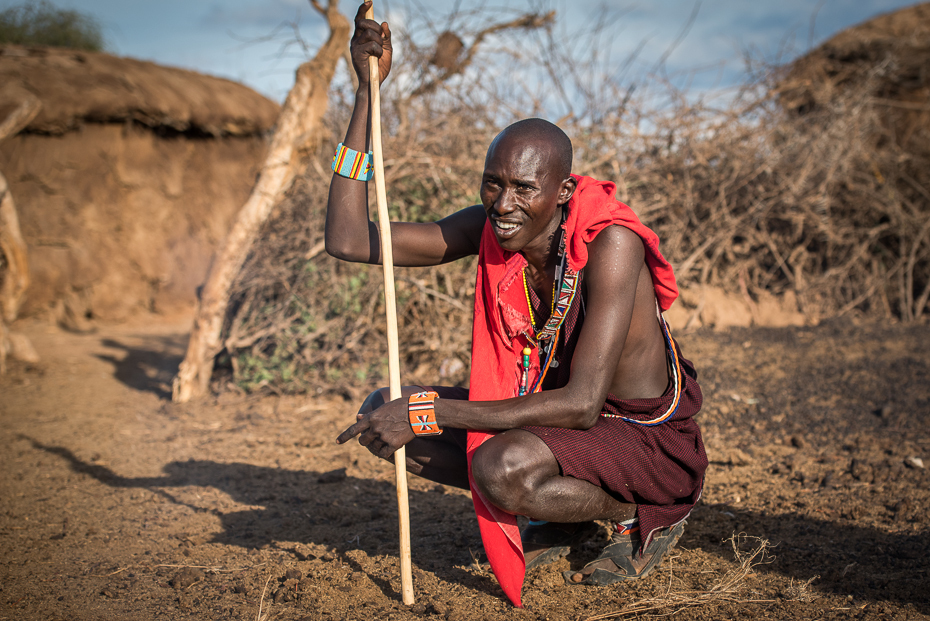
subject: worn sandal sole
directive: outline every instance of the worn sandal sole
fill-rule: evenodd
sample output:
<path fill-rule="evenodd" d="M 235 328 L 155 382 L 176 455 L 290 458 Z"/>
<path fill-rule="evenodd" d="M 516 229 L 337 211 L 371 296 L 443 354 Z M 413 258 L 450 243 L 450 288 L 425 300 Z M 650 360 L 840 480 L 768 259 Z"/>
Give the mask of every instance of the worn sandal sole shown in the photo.
<path fill-rule="evenodd" d="M 528 570 L 553 563 L 565 557 L 571 552 L 571 548 L 585 541 L 595 535 L 599 531 L 599 527 L 595 522 L 590 522 L 585 527 L 581 528 L 575 533 L 549 548 L 526 563 L 526 570 Z"/>
<path fill-rule="evenodd" d="M 649 575 L 661 562 L 667 552 L 674 548 L 683 533 L 686 522 L 682 521 L 668 531 L 664 531 L 657 536 L 650 545 L 651 549 L 646 552 L 653 554 L 647 564 L 634 574 L 625 574 L 600 568 L 596 569 L 582 581 L 574 582 L 571 578 L 581 572 L 572 570 L 563 572 L 563 576 L 566 582 L 571 585 L 586 585 L 603 586 L 623 581 L 640 579 Z M 634 553 L 631 546 L 624 542 L 607 546 L 600 556 L 589 564 L 605 559 L 609 559 L 619 567 L 618 560 L 618 555 L 607 554 L 609 548 L 615 546 Z"/>

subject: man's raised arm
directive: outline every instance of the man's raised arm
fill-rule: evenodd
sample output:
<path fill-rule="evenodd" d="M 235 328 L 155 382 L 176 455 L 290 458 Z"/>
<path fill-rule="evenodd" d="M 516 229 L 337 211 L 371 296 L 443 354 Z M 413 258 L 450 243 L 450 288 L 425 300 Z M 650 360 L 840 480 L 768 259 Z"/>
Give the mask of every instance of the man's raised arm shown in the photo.
<path fill-rule="evenodd" d="M 347 261 L 377 264 L 381 262 L 380 238 L 377 226 L 369 217 L 367 182 L 344 174 L 363 176 L 347 165 L 332 176 L 326 215 L 325 232 L 326 251 L 332 256 Z M 481 205 L 461 210 L 435 223 L 391 223 L 394 264 L 401 266 L 416 266 L 435 265 L 477 253 L 480 236 L 486 217 Z M 356 29 L 351 42 L 351 54 L 359 85 L 352 116 L 343 144 L 349 161 L 356 151 L 365 154 L 368 150 L 370 107 L 368 57 L 379 57 L 380 76 L 383 83 L 391 68 L 392 56 L 391 34 L 387 23 L 379 24 L 363 17 L 370 3 L 360 5 L 355 19 Z"/>

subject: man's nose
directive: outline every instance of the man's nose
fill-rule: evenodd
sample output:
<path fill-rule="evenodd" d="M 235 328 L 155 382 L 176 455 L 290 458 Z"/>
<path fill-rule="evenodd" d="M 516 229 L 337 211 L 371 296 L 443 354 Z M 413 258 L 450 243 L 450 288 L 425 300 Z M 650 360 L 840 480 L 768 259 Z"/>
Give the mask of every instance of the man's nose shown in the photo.
<path fill-rule="evenodd" d="M 499 214 L 508 214 L 513 212 L 516 208 L 513 191 L 507 188 L 503 188 L 498 196 L 496 203 L 496 209 Z"/>

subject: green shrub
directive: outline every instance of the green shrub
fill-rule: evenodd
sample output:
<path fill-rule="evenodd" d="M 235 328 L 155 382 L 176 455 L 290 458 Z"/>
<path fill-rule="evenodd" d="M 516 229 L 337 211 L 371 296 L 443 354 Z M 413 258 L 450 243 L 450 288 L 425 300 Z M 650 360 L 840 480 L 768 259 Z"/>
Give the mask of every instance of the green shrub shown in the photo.
<path fill-rule="evenodd" d="M 41 45 L 93 51 L 102 51 L 105 47 L 101 25 L 91 16 L 72 10 L 59 9 L 45 0 L 29 2 L 0 11 L 0 44 L 9 43 L 24 45 Z"/>

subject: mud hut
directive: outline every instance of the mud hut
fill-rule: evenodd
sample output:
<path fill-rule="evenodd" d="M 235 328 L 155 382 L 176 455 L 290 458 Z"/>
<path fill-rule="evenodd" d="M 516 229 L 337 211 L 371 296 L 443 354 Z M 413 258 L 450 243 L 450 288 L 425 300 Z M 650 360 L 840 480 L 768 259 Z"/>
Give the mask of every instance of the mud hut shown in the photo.
<path fill-rule="evenodd" d="M 203 283 L 211 256 L 252 187 L 267 147 L 266 139 L 280 106 L 246 87 L 227 80 L 142 61 L 83 51 L 7 46 L 0 49 L 0 119 L 26 99 L 37 98 L 42 108 L 23 130 L 0 145 L 0 165 L 16 203 L 22 234 L 28 246 L 30 281 L 19 316 L 53 313 L 65 324 L 79 328 L 89 319 L 117 322 L 142 311 L 171 312 L 193 304 L 197 287 Z"/>

